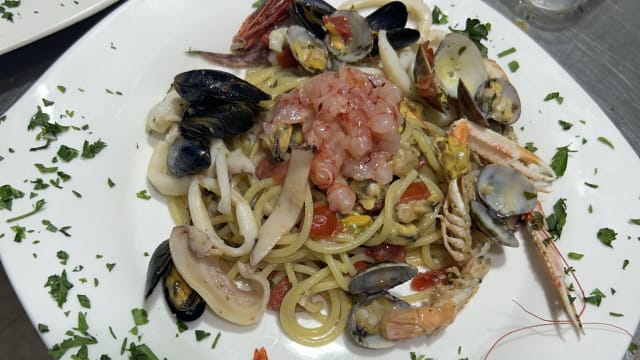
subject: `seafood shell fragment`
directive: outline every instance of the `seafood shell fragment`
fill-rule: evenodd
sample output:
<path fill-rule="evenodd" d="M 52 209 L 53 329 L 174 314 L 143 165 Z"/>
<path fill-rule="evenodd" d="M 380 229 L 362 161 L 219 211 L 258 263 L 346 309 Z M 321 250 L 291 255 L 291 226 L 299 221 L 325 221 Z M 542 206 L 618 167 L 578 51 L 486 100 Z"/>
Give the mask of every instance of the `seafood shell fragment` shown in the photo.
<path fill-rule="evenodd" d="M 353 294 L 369 294 L 378 293 L 382 291 L 390 289 L 395 286 L 405 282 L 414 277 L 417 273 L 417 269 L 409 264 L 401 263 L 381 262 L 370 266 L 355 275 L 349 284 L 349 291 Z"/>
<path fill-rule="evenodd" d="M 490 209 L 500 218 L 506 218 L 527 213 L 533 210 L 537 203 L 537 199 L 535 187 L 528 178 L 516 170 L 510 167 L 496 164 L 491 164 L 483 168 L 479 174 L 477 180 L 477 189 L 478 195 L 487 206 Z"/>

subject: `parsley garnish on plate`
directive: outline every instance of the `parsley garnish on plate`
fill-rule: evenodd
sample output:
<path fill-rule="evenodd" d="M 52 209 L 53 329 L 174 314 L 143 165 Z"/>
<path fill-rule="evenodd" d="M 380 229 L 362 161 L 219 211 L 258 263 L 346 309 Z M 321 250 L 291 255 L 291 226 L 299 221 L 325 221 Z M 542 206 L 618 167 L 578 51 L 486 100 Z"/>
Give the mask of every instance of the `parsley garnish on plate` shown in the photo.
<path fill-rule="evenodd" d="M 568 161 L 569 153 L 572 152 L 577 152 L 574 150 L 570 150 L 568 144 L 567 146 L 559 147 L 558 146 L 557 151 L 552 158 L 550 165 L 557 177 L 563 176 L 566 171 Z"/>
<path fill-rule="evenodd" d="M 486 46 L 482 44 L 482 40 L 488 40 L 488 34 L 491 29 L 491 23 L 482 24 L 479 19 L 466 18 L 465 28 L 462 30 L 449 27 L 449 30 L 456 33 L 464 34 L 477 46 L 481 53 L 482 57 L 486 58 L 488 54 L 488 50 Z"/>
<path fill-rule="evenodd" d="M 515 60 L 508 62 L 508 66 L 511 72 L 514 73 L 518 70 L 520 66 L 518 62 Z"/>
<path fill-rule="evenodd" d="M 584 254 L 573 252 L 569 252 L 568 254 L 568 258 L 572 260 L 581 260 L 584 256 Z"/>
<path fill-rule="evenodd" d="M 560 94 L 559 92 L 553 92 L 548 94 L 547 94 L 544 99 L 545 103 L 546 101 L 557 100 L 555 101 L 559 104 L 562 104 L 564 100 L 564 99 Z"/>
<path fill-rule="evenodd" d="M 497 54 L 498 58 L 501 58 L 512 54 L 516 52 L 516 48 L 515 47 L 511 47 L 511 48 L 505 50 Z"/>
<path fill-rule="evenodd" d="M 58 307 L 62 308 L 62 305 L 66 302 L 69 289 L 73 288 L 73 284 L 67 279 L 66 269 L 65 271 L 64 269 L 60 275 L 55 274 L 49 276 L 47 281 L 44 286 L 50 288 L 49 293 L 56 302 Z"/>
<path fill-rule="evenodd" d="M 598 230 L 597 234 L 597 238 L 605 245 L 613 249 L 612 242 L 617 239 L 616 238 L 617 234 L 613 229 L 609 228 L 602 228 Z"/>
<path fill-rule="evenodd" d="M 574 124 L 563 120 L 558 120 L 558 122 L 562 129 L 566 131 L 570 129 L 573 125 Z"/>
<path fill-rule="evenodd" d="M 12 187 L 10 184 L 6 184 L 1 186 L 0 187 L 0 210 L 6 209 L 10 211 L 12 208 L 13 200 L 25 197 L 24 196 L 24 193 L 21 191 Z"/>
<path fill-rule="evenodd" d="M 441 25 L 449 23 L 448 22 L 448 15 L 444 14 L 440 8 L 436 5 L 435 5 L 432 11 L 432 20 L 433 24 Z"/>
<path fill-rule="evenodd" d="M 585 302 L 596 306 L 600 306 L 602 299 L 606 297 L 606 295 L 601 291 L 597 288 L 590 293 L 590 296 L 585 297 Z"/>
<path fill-rule="evenodd" d="M 107 144 L 100 140 L 98 140 L 92 143 L 89 143 L 86 139 L 83 144 L 83 148 L 82 150 L 81 157 L 87 159 L 93 158 L 107 146 Z"/>
<path fill-rule="evenodd" d="M 31 211 L 16 217 L 11 218 L 6 220 L 6 222 L 14 222 L 23 219 L 32 215 L 38 212 L 43 208 L 46 203 L 47 202 L 43 199 L 39 199 L 34 205 L 34 209 Z"/>
<path fill-rule="evenodd" d="M 615 149 L 614 145 L 608 139 L 604 137 L 601 136 L 597 138 L 598 140 L 599 141 L 608 146 L 612 149 Z"/>

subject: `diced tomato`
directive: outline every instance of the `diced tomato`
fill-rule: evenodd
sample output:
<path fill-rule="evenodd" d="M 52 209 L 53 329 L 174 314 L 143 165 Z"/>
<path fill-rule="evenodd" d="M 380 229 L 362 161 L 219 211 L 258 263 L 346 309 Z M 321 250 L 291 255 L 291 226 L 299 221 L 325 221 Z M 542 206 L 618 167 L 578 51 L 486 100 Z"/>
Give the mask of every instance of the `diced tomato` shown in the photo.
<path fill-rule="evenodd" d="M 352 38 L 353 34 L 353 30 L 348 20 L 345 16 L 334 16 L 330 17 L 325 15 L 322 19 L 325 26 L 331 34 L 339 34 L 343 39 L 347 40 Z"/>
<path fill-rule="evenodd" d="M 283 68 L 291 68 L 295 67 L 299 64 L 293 55 L 293 54 L 290 48 L 286 47 L 287 48 L 284 48 L 282 52 L 281 52 L 276 55 L 276 59 L 279 65 Z"/>
<path fill-rule="evenodd" d="M 387 261 L 396 262 L 404 262 L 406 257 L 406 249 L 402 246 L 383 243 L 379 245 L 371 247 L 365 249 L 364 254 L 372 258 L 377 262 Z"/>
<path fill-rule="evenodd" d="M 313 218 L 310 231 L 310 237 L 331 237 L 338 233 L 342 228 L 342 224 L 339 220 L 336 212 L 331 210 L 326 203 L 316 202 L 318 203 L 314 203 L 313 212 Z"/>
<path fill-rule="evenodd" d="M 281 185 L 283 184 L 288 170 L 288 161 L 284 162 L 278 162 L 274 160 L 269 156 L 265 156 L 260 160 L 256 166 L 255 171 L 256 177 L 261 180 L 265 178 L 271 177 L 276 184 Z"/>
<path fill-rule="evenodd" d="M 418 200 L 424 200 L 428 199 L 431 194 L 428 188 L 423 181 L 412 182 L 408 187 L 403 193 L 397 203 L 399 204 L 404 203 L 411 201 Z"/>
<path fill-rule="evenodd" d="M 358 272 L 361 271 L 366 268 L 370 265 L 368 262 L 364 261 L 359 261 L 353 264 L 355 268 Z"/>
<path fill-rule="evenodd" d="M 438 284 L 447 282 L 447 273 L 443 270 L 430 270 L 432 271 L 421 272 L 416 275 L 411 281 L 410 285 L 411 289 L 417 291 L 421 291 Z"/>
<path fill-rule="evenodd" d="M 268 360 L 268 358 L 266 350 L 264 347 L 259 348 L 261 349 L 254 349 L 253 360 Z"/>
<path fill-rule="evenodd" d="M 284 278 L 277 282 L 270 291 L 270 295 L 269 300 L 267 305 L 269 309 L 279 311 L 282 303 L 283 299 L 290 289 L 291 289 L 292 285 L 287 277 Z"/>

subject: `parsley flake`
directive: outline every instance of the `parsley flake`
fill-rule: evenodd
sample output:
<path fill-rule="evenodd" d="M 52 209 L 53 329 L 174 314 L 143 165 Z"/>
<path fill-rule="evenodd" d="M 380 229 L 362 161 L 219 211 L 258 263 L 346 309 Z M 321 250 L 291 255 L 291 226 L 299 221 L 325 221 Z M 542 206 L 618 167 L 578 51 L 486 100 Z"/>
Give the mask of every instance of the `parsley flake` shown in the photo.
<path fill-rule="evenodd" d="M 440 8 L 436 5 L 435 5 L 432 11 L 432 20 L 433 24 L 441 25 L 449 23 L 448 22 L 448 15 L 444 14 Z"/>
<path fill-rule="evenodd" d="M 77 297 L 80 304 L 83 308 L 91 308 L 91 304 L 89 299 L 86 295 L 80 294 L 78 294 Z"/>
<path fill-rule="evenodd" d="M 516 48 L 515 47 L 511 47 L 511 48 L 505 50 L 497 54 L 498 57 L 501 58 L 512 54 L 516 52 Z"/>
<path fill-rule="evenodd" d="M 144 200 L 148 200 L 152 198 L 149 194 L 148 194 L 146 189 L 143 189 L 136 193 L 136 197 Z"/>
<path fill-rule="evenodd" d="M 78 150 L 73 148 L 66 145 L 61 145 L 56 153 L 59 158 L 65 162 L 69 162 L 74 159 L 79 155 L 79 151 Z"/>
<path fill-rule="evenodd" d="M 11 185 L 8 184 L 0 186 L 0 210 L 5 209 L 11 211 L 13 202 L 13 200 L 25 197 L 24 196 L 24 193 L 21 191 L 12 187 Z"/>
<path fill-rule="evenodd" d="M 608 139 L 604 137 L 601 136 L 597 138 L 597 140 L 603 143 L 608 146 L 612 149 L 615 149 L 614 145 Z"/>
<path fill-rule="evenodd" d="M 596 306 L 600 306 L 602 299 L 606 297 L 606 295 L 601 291 L 597 288 L 590 293 L 590 296 L 586 297 L 585 297 L 584 301 L 588 303 Z"/>
<path fill-rule="evenodd" d="M 636 225 L 640 225 L 640 218 L 633 218 L 629 220 L 630 223 Z M 1 206 L 0 204 L 0 208 L 1 210 Z"/>
<path fill-rule="evenodd" d="M 568 254 L 568 258 L 572 260 L 579 260 L 583 258 L 584 256 L 584 254 L 573 252 L 569 252 Z"/>
<path fill-rule="evenodd" d="M 628 259 L 625 259 L 623 262 L 622 269 L 625 270 L 626 270 L 626 269 L 630 262 Z"/>
<path fill-rule="evenodd" d="M 553 156 L 550 165 L 557 177 L 561 177 L 565 174 L 567 166 L 569 154 L 571 152 L 577 152 L 569 149 L 568 144 L 567 146 L 559 147 L 558 146 L 557 151 Z"/>
<path fill-rule="evenodd" d="M 558 120 L 558 122 L 562 129 L 566 131 L 570 129 L 573 125 L 574 124 L 563 120 Z"/>
<path fill-rule="evenodd" d="M 47 202 L 43 199 L 39 199 L 34 205 L 34 209 L 33 210 L 29 212 L 16 217 L 11 218 L 6 220 L 7 223 L 14 222 L 25 218 L 35 214 L 41 210 Z"/>
<path fill-rule="evenodd" d="M 548 227 L 549 232 L 555 239 L 559 239 L 561 235 L 563 228 L 566 223 L 567 212 L 566 199 L 560 197 L 553 206 L 554 212 L 547 217 L 546 220 Z"/>
<path fill-rule="evenodd" d="M 201 329 L 200 331 L 199 329 L 195 331 L 195 336 L 197 341 L 200 341 L 210 336 L 212 334 Z"/>
<path fill-rule="evenodd" d="M 100 140 L 98 140 L 92 143 L 89 143 L 86 139 L 83 144 L 83 148 L 82 150 L 81 157 L 87 159 L 93 158 L 101 151 L 107 146 L 107 144 Z"/>
<path fill-rule="evenodd" d="M 64 269 L 60 275 L 53 274 L 49 276 L 44 286 L 50 288 L 49 293 L 56 302 L 58 307 L 62 308 L 62 305 L 66 302 L 69 289 L 73 288 L 73 284 L 68 281 L 66 271 Z"/>
<path fill-rule="evenodd" d="M 554 92 L 547 94 L 544 99 L 545 102 L 548 101 L 554 100 L 555 99 L 558 104 L 562 104 L 564 100 L 565 99 L 561 96 L 560 96 L 559 92 Z"/>
<path fill-rule="evenodd" d="M 511 72 L 511 73 L 515 73 L 520 67 L 519 63 L 515 60 L 512 60 L 507 64 Z"/>
<path fill-rule="evenodd" d="M 602 228 L 598 230 L 597 234 L 597 238 L 605 245 L 611 248 L 613 248 L 612 243 L 616 238 L 617 234 L 615 231 L 610 228 Z"/>
<path fill-rule="evenodd" d="M 449 28 L 450 31 L 466 35 L 477 47 L 480 51 L 482 56 L 486 58 L 488 54 L 488 50 L 486 46 L 482 44 L 482 40 L 488 40 L 488 34 L 491 29 L 491 23 L 482 24 L 479 19 L 475 19 L 467 18 L 466 21 L 464 30 Z"/>

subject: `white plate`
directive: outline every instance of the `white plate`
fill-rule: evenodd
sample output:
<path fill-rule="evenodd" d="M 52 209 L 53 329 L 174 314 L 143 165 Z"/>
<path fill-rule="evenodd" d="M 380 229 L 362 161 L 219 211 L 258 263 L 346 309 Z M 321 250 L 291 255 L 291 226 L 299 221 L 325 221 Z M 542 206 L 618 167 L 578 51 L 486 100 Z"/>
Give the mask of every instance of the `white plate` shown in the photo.
<path fill-rule="evenodd" d="M 18 7 L 6 10 L 13 12 L 13 22 L 0 18 L 0 55 L 30 43 L 67 27 L 98 12 L 119 0 L 88 0 L 30 1 L 23 0 Z"/>
<path fill-rule="evenodd" d="M 272 358 L 377 358 L 405 360 L 411 351 L 440 359 L 480 359 L 499 336 L 515 328 L 541 323 L 516 306 L 514 299 L 539 316 L 565 318 L 555 301 L 557 296 L 542 271 L 540 261 L 530 245 L 494 252 L 492 268 L 476 295 L 448 328 L 438 335 L 404 343 L 389 351 L 371 351 L 359 348 L 342 338 L 323 348 L 308 348 L 291 342 L 279 329 L 276 317 L 269 312 L 256 327 L 230 326 L 209 313 L 191 325 L 189 331 L 179 334 L 158 292 L 144 305 L 142 292 L 149 253 L 169 234 L 172 225 L 164 202 L 146 181 L 145 173 L 152 146 L 143 126 L 149 109 L 163 97 L 175 73 L 209 65 L 184 53 L 190 48 L 224 51 L 229 46 L 231 35 L 250 11 L 252 0 L 239 0 L 231 6 L 208 0 L 142 0 L 125 3 L 70 49 L 7 114 L 0 126 L 1 184 L 10 184 L 28 194 L 15 202 L 13 211 L 0 210 L 3 219 L 29 211 L 37 199 L 47 199 L 46 209 L 36 215 L 12 224 L 0 223 L 0 249 L 4 266 L 34 324 L 47 324 L 50 330 L 42 336 L 49 346 L 66 338 L 65 332 L 77 326 L 77 311 L 85 311 L 90 333 L 99 340 L 88 348 L 92 359 L 103 353 L 118 358 L 123 341 L 147 344 L 160 358 L 250 358 L 255 347 L 265 346 Z M 522 142 L 534 141 L 542 158 L 550 160 L 557 147 L 567 145 L 578 152 L 571 153 L 567 173 L 554 184 L 553 192 L 543 199 L 548 212 L 557 198 L 567 198 L 568 218 L 559 246 L 564 254 L 571 251 L 585 254 L 581 261 L 570 261 L 587 293 L 598 288 L 607 295 L 600 307 L 589 305 L 583 317 L 586 335 L 579 337 L 569 325 L 543 327 L 510 336 L 492 354 L 491 359 L 511 359 L 516 352 L 521 359 L 558 358 L 622 358 L 630 340 L 623 332 L 591 323 L 608 322 L 632 331 L 640 321 L 640 287 L 634 285 L 640 276 L 638 253 L 640 227 L 629 224 L 629 219 L 640 217 L 639 195 L 640 161 L 603 112 L 552 59 L 515 26 L 481 2 L 470 2 L 464 8 L 445 1 L 439 6 L 449 14 L 453 27 L 460 28 L 467 16 L 491 23 L 490 56 L 514 46 L 518 52 L 498 61 L 506 68 L 507 61 L 518 60 L 521 69 L 510 75 L 523 100 Z M 94 159 L 55 164 L 72 178 L 59 189 L 51 187 L 28 199 L 35 178 L 51 179 L 56 176 L 39 173 L 33 163 L 49 165 L 60 144 L 80 148 L 83 141 L 104 140 L 109 146 Z M 44 97 L 56 103 L 43 109 L 55 120 L 79 126 L 89 124 L 89 131 L 68 131 L 47 150 L 30 152 L 36 134 L 25 127 Z M 64 268 L 74 286 L 61 310 L 43 287 L 49 275 L 61 273 Z M 150 323 L 139 327 L 139 337 L 128 332 L 134 325 L 130 309 L 144 307 L 149 310 Z M 605 226 L 619 233 L 612 249 L 600 243 L 595 233 Z M 70 237 L 46 231 L 41 219 L 48 219 L 58 227 L 71 226 Z M 12 241 L 16 224 L 32 231 L 21 244 Z M 546 94 L 557 91 L 564 97 L 564 104 L 542 101 Z M 92 309 L 80 308 L 77 294 L 88 295 Z M 196 328 L 213 334 L 201 342 L 195 341 Z M 67 265 L 61 265 L 56 253 L 62 249 L 70 255 Z M 135 197 L 141 189 L 148 189 L 154 198 L 147 201 Z M 558 119 L 575 123 L 569 131 L 560 130 Z M 615 151 L 597 140 L 601 135 L 615 144 Z M 215 349 L 210 348 L 218 330 L 222 333 Z M 73 118 L 59 118 L 67 110 L 75 111 Z M 622 269 L 624 259 L 631 260 L 626 270 Z M 67 86 L 65 94 L 58 90 L 57 85 Z M 597 189 L 586 186 L 585 182 L 600 185 Z M 610 312 L 625 314 L 621 317 L 611 317 Z M 108 272 L 107 263 L 117 264 Z M 110 189 L 108 179 L 117 184 Z M 78 199 L 72 189 L 83 195 Z M 82 271 L 72 271 L 82 264 Z"/>

